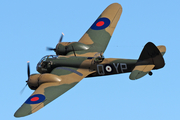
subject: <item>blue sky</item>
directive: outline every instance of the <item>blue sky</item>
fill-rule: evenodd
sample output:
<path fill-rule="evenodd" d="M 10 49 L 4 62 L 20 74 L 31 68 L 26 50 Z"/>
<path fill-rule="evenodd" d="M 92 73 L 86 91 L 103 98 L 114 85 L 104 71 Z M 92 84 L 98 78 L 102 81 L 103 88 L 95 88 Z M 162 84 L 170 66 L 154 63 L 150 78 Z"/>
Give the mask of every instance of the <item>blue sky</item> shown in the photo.
<path fill-rule="evenodd" d="M 48 119 L 55 120 L 59 119 L 66 120 L 133 120 L 176 120 L 180 119 L 180 101 L 179 58 L 179 50 L 180 38 L 179 34 L 180 28 L 180 0 L 174 0 L 118 0 L 114 1 L 110 0 L 94 0 L 86 1 L 82 0 L 76 1 L 63 1 L 55 0 L 49 1 L 45 0 L 31 1 L 26 1 L 0 0 L 0 43 L 1 59 L 0 66 L 1 82 L 0 86 L 1 90 L 1 96 L 0 101 L 1 105 L 0 114 L 0 119 L 5 120 L 10 120 L 19 119 L 23 120 L 42 119 Z M 21 89 L 25 86 L 27 78 L 27 61 L 30 61 L 31 73 L 37 73 L 36 69 L 36 65 L 43 56 L 50 54 L 56 54 L 51 51 L 46 51 L 46 47 L 55 47 L 62 32 L 65 34 L 63 42 L 67 42 L 78 41 L 81 37 L 106 7 L 115 2 L 120 3 L 123 8 L 123 12 L 114 32 L 110 42 L 104 54 L 105 58 L 128 58 L 137 59 L 146 43 L 150 41 L 157 45 L 166 45 L 167 51 L 164 57 L 166 63 L 165 67 L 159 70 L 153 71 L 153 76 L 147 75 L 139 80 L 133 81 L 129 80 L 129 73 L 109 76 L 83 79 L 79 84 L 34 114 L 21 118 L 14 118 L 14 113 L 33 92 L 27 87 L 22 95 L 20 95 Z"/>

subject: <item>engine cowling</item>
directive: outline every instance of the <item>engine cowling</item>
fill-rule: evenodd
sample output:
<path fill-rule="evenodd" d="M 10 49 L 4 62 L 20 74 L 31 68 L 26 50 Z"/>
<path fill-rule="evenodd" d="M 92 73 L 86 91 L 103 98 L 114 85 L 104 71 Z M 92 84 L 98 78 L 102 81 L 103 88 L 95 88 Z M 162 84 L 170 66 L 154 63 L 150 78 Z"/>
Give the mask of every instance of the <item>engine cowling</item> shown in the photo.
<path fill-rule="evenodd" d="M 56 45 L 56 50 L 55 51 L 57 55 L 65 55 L 70 52 L 75 51 L 80 51 L 87 50 L 91 47 L 90 46 L 79 42 L 61 42 Z"/>
<path fill-rule="evenodd" d="M 27 82 L 28 85 L 30 89 L 35 90 L 42 84 L 44 83 L 55 82 L 61 82 L 61 78 L 59 76 L 52 74 L 47 73 L 43 74 L 32 74 L 29 78 Z"/>

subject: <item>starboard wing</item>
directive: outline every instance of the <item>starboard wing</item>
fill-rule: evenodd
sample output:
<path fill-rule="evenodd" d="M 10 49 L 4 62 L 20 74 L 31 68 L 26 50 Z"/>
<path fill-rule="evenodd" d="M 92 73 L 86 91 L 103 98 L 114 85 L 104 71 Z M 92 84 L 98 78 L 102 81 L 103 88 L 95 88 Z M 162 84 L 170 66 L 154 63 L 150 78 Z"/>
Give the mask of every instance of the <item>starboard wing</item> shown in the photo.
<path fill-rule="evenodd" d="M 25 102 L 16 112 L 14 115 L 16 117 L 22 117 L 33 113 L 37 111 L 64 93 L 73 87 L 86 76 L 92 73 L 93 72 L 89 72 L 89 70 L 85 69 L 81 69 L 69 67 L 60 67 L 56 68 L 50 73 L 58 76 L 61 80 L 61 82 L 44 83 L 39 86 L 35 91 Z"/>
<path fill-rule="evenodd" d="M 114 4 L 109 5 L 96 20 L 92 25 L 82 37 L 79 41 L 80 42 L 87 45 L 90 45 L 90 47 L 88 50 L 84 51 L 78 51 L 77 50 L 76 55 L 80 56 L 84 56 L 93 57 L 97 52 L 104 53 L 105 50 L 113 33 L 118 21 L 120 17 L 122 12 L 122 8 L 120 4 L 116 3 L 112 3 Z M 71 51 L 69 54 L 73 54 Z"/>

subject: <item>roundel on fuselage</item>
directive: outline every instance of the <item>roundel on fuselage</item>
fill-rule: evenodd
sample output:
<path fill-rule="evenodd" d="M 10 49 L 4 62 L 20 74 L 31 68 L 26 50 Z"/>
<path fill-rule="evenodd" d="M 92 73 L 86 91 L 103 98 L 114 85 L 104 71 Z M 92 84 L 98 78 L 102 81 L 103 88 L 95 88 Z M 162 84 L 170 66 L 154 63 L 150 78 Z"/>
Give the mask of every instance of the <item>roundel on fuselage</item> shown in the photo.
<path fill-rule="evenodd" d="M 106 64 L 104 67 L 105 71 L 108 73 L 112 73 L 113 72 L 113 68 L 110 64 Z"/>

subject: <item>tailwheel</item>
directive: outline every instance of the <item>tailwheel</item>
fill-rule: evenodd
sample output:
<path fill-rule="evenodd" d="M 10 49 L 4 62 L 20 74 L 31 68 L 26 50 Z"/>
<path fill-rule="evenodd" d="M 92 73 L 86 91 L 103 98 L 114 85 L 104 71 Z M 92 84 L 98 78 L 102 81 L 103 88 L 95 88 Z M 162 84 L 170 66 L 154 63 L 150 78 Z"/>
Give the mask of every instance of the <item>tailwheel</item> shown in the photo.
<path fill-rule="evenodd" d="M 151 70 L 148 74 L 151 76 L 152 76 L 153 72 L 152 74 Z"/>

